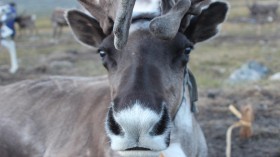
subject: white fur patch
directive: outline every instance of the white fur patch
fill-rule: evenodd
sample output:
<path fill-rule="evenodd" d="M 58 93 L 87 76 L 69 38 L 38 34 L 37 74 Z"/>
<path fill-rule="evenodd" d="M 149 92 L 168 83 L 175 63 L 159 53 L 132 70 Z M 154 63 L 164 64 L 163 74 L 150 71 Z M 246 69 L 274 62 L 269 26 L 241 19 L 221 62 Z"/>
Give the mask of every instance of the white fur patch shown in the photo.
<path fill-rule="evenodd" d="M 167 148 L 166 142 L 165 142 L 170 130 L 168 129 L 161 135 L 151 135 L 150 133 L 155 125 L 159 122 L 161 116 L 148 108 L 143 108 L 140 102 L 137 100 L 133 107 L 129 108 L 123 110 L 118 113 L 115 113 L 114 117 L 116 121 L 121 127 L 124 132 L 124 135 L 113 135 L 107 128 L 107 133 L 111 140 L 111 147 L 113 150 L 120 151 L 121 154 L 128 154 L 125 156 L 130 156 L 131 153 L 137 156 L 137 154 L 141 154 L 145 152 L 147 156 L 149 154 L 153 156 L 154 153 L 158 153 L 163 150 Z M 129 148 L 133 148 L 134 147 L 141 147 L 150 149 L 153 151 L 123 151 Z"/>
<path fill-rule="evenodd" d="M 187 157 L 187 156 L 184 152 L 180 142 L 182 138 L 186 138 L 187 133 L 188 134 L 192 134 L 193 128 L 193 123 L 192 119 L 193 117 L 192 113 L 190 109 L 190 103 L 188 94 L 187 90 L 185 94 L 186 97 L 182 103 L 182 104 L 179 109 L 174 120 L 171 135 L 171 141 L 170 145 L 167 150 L 165 150 L 162 152 L 164 156 L 165 157 Z"/>
<path fill-rule="evenodd" d="M 170 144 L 170 145 L 167 150 L 163 151 L 162 153 L 164 157 L 187 157 L 183 151 L 179 143 L 174 143 Z"/>
<path fill-rule="evenodd" d="M 158 151 L 152 151 L 154 152 L 148 151 L 119 151 L 118 153 L 123 157 L 158 157 L 160 156 L 160 152 Z"/>
<path fill-rule="evenodd" d="M 178 111 L 176 116 L 174 122 L 175 127 L 179 130 L 183 130 L 189 132 L 187 133 L 191 133 L 193 129 L 192 126 L 193 128 L 192 120 L 193 116 L 192 118 L 192 113 L 190 109 L 190 104 L 188 99 L 186 97 L 185 101 L 183 101 L 181 106 Z"/>

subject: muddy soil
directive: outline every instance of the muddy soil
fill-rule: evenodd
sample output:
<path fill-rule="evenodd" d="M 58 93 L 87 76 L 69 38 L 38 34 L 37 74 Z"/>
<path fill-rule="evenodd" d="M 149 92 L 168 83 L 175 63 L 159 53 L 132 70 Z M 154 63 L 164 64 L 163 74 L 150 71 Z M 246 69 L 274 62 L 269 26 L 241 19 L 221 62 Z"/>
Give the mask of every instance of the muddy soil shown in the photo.
<path fill-rule="evenodd" d="M 278 89 L 273 90 L 264 88 L 259 86 L 255 86 L 253 87 L 249 87 L 231 90 L 229 89 L 222 89 L 202 90 L 200 93 L 200 100 L 198 104 L 200 111 L 197 117 L 205 134 L 208 144 L 210 157 L 221 157 L 225 156 L 226 140 L 226 131 L 229 126 L 238 121 L 238 120 L 228 109 L 228 105 L 233 104 L 239 108 L 244 105 L 252 104 L 255 119 L 253 123 L 253 136 L 248 139 L 244 139 L 239 136 L 239 129 L 233 130 L 232 139 L 232 157 L 280 157 L 280 90 Z"/>

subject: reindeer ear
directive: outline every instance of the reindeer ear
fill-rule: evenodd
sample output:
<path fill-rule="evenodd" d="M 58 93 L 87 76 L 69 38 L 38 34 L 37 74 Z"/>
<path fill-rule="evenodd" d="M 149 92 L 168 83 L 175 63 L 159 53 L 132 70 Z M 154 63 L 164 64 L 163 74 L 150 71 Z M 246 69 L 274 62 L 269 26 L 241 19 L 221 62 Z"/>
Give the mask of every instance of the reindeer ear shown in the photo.
<path fill-rule="evenodd" d="M 199 16 L 192 18 L 190 24 L 185 32 L 186 36 L 193 42 L 195 43 L 204 41 L 214 36 L 218 33 L 218 25 L 225 21 L 228 9 L 228 5 L 226 3 L 222 2 L 214 2 L 207 8 L 203 10 Z"/>
<path fill-rule="evenodd" d="M 78 40 L 79 41 L 91 47 L 98 47 L 99 45 L 106 36 L 103 32 L 98 21 L 91 17 L 79 11 L 75 10 L 71 10 L 66 13 L 66 19 L 74 34 Z"/>

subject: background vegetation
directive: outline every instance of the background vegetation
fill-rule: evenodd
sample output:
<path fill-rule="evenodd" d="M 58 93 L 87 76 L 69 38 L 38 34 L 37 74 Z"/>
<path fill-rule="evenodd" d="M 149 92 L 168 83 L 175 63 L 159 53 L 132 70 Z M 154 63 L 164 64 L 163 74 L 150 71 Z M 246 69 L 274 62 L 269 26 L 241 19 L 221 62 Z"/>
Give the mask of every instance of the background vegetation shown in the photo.
<path fill-rule="evenodd" d="M 278 59 L 280 56 L 280 45 L 278 44 L 280 39 L 280 30 L 279 21 L 262 25 L 257 25 L 249 21 L 242 22 L 242 19 L 245 19 L 249 17 L 249 12 L 245 5 L 245 0 L 232 0 L 228 2 L 231 4 L 231 9 L 226 23 L 222 25 L 219 36 L 205 43 L 198 44 L 193 52 L 191 56 L 190 66 L 197 77 L 199 86 L 202 88 L 209 88 L 226 86 L 225 81 L 229 76 L 231 72 L 249 60 L 254 60 L 259 61 L 267 66 L 271 71 L 271 73 L 280 71 L 280 63 Z M 86 51 L 90 51 L 76 42 L 72 36 L 68 29 L 64 30 L 63 36 L 60 38 L 58 43 L 51 42 L 52 38 L 51 37 L 52 32 L 50 18 L 51 13 L 55 7 L 70 8 L 80 8 L 76 1 L 64 0 L 40 0 L 40 3 L 36 0 L 17 0 L 16 2 L 18 5 L 19 13 L 32 14 L 36 14 L 37 16 L 36 24 L 40 34 L 36 36 L 25 35 L 17 39 L 18 53 L 20 60 L 21 67 L 24 68 L 33 67 L 41 63 L 41 59 L 56 52 L 63 52 L 69 50 L 74 50 L 79 52 Z M 100 64 L 97 58 L 94 62 L 82 60 L 78 60 L 75 66 L 86 66 L 84 67 L 77 67 L 78 71 L 75 75 L 89 76 L 101 74 L 105 73 Z M 9 62 L 7 53 L 1 53 L 0 58 L 0 65 L 7 65 Z M 267 80 L 265 80 L 257 83 L 267 84 Z M 273 1 L 263 1 L 267 3 L 274 2 Z"/>

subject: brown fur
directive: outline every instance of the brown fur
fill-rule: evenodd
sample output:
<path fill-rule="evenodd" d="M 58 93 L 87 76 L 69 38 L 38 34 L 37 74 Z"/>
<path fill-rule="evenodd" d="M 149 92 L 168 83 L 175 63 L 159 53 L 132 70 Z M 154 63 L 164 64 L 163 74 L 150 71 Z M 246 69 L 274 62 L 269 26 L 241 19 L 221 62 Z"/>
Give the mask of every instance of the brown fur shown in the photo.
<path fill-rule="evenodd" d="M 104 120 L 109 103 L 110 105 L 109 87 L 106 80 L 97 82 L 94 80 L 88 79 L 66 78 L 53 78 L 34 81 L 26 81 L 4 87 L 1 87 L 0 120 L 0 140 L 2 145 L 6 145 L 10 149 L 0 148 L 0 152 L 6 152 L 7 156 L 1 154 L 1 157 L 15 157 L 29 156 L 39 156 L 50 157 L 55 156 L 84 156 L 88 153 L 97 157 L 104 155 L 106 149 L 99 147 L 106 145 L 107 141 L 105 134 L 97 136 L 95 133 L 104 132 Z M 9 96 L 13 92 L 13 97 Z M 98 143 L 104 143 L 101 145 Z M 8 97 L 11 99 L 6 99 Z"/>

